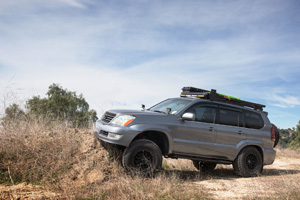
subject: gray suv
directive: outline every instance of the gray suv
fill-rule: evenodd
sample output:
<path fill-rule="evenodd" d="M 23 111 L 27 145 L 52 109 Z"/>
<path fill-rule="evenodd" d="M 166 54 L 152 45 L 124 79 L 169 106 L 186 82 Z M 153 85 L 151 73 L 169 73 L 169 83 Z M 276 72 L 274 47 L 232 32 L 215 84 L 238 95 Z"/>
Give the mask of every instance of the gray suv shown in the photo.
<path fill-rule="evenodd" d="M 162 156 L 169 158 L 176 158 L 190 159 L 198 170 L 205 171 L 210 171 L 214 169 L 217 164 L 232 164 L 235 171 L 238 175 L 246 177 L 259 175 L 262 171 L 264 165 L 269 165 L 273 163 L 275 158 L 276 152 L 274 149 L 278 141 L 279 136 L 276 126 L 272 125 L 263 109 L 264 105 L 249 102 L 236 98 L 218 93 L 214 90 L 209 91 L 191 87 L 183 87 L 180 98 L 171 98 L 161 102 L 148 109 L 139 110 L 112 110 L 105 112 L 101 119 L 96 122 L 94 135 L 103 143 L 121 151 L 122 165 L 129 171 L 135 170 L 147 174 L 151 174 L 157 169 L 161 168 L 162 162 Z"/>

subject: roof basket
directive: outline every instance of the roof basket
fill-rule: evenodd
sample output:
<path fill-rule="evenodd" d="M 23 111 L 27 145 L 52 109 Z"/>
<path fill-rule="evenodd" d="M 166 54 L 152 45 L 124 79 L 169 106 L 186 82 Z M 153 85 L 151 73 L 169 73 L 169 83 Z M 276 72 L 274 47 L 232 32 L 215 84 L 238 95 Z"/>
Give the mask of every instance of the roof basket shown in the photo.
<path fill-rule="evenodd" d="M 206 90 L 193 87 L 183 87 L 182 90 L 180 97 L 195 97 L 204 99 L 208 99 L 212 101 L 216 101 L 223 102 L 240 106 L 254 108 L 252 109 L 263 111 L 264 105 L 251 102 L 245 101 L 241 99 L 231 96 L 218 93 L 217 93 L 215 89 L 211 89 L 211 91 Z"/>

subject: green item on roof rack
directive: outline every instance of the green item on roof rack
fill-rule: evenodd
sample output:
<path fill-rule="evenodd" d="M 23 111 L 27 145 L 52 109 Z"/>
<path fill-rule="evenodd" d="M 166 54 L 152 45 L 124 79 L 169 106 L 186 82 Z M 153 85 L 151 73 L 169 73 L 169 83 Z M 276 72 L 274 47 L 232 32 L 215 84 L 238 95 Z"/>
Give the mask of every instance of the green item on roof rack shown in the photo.
<path fill-rule="evenodd" d="M 221 95 L 225 97 L 228 97 L 232 99 L 235 99 L 243 101 L 245 100 L 232 96 L 219 93 L 217 94 Z"/>

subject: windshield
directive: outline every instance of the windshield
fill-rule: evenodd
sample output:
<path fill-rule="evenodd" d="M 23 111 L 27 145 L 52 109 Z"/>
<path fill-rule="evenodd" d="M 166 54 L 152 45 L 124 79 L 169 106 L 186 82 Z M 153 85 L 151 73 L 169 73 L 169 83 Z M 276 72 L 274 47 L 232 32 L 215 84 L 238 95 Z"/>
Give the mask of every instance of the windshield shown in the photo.
<path fill-rule="evenodd" d="M 175 114 L 183 108 L 190 103 L 191 103 L 191 101 L 187 99 L 168 99 L 164 101 L 159 103 L 152 107 L 148 109 L 148 110 L 152 111 L 157 112 L 167 113 L 167 108 L 169 108 L 171 109 L 170 114 Z"/>

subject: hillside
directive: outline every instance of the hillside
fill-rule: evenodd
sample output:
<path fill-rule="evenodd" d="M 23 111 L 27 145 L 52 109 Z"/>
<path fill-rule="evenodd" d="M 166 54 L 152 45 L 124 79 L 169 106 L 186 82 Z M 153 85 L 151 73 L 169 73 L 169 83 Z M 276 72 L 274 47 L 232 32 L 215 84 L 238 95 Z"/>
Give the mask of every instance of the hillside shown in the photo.
<path fill-rule="evenodd" d="M 54 126 L 50 129 L 38 123 L 34 123 L 16 127 L 12 126 L 1 130 L 0 165 L 0 199 L 69 199 L 74 198 L 83 199 L 204 199 L 267 199 L 271 198 L 290 199 L 300 199 L 300 155 L 290 150 L 283 150 L 277 149 L 278 154 L 274 164 L 266 167 L 261 177 L 247 178 L 242 178 L 235 175 L 231 166 L 221 165 L 211 174 L 204 174 L 196 171 L 189 160 L 180 160 L 165 159 L 163 163 L 164 168 L 153 178 L 132 177 L 126 174 L 116 161 L 101 146 L 95 139 L 91 130 L 69 129 L 62 125 Z"/>

